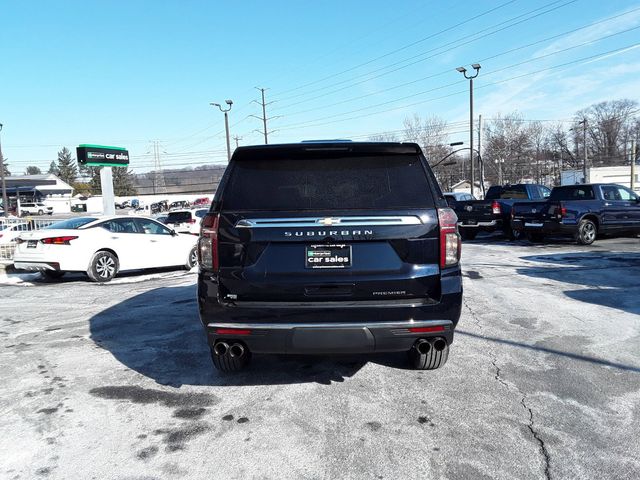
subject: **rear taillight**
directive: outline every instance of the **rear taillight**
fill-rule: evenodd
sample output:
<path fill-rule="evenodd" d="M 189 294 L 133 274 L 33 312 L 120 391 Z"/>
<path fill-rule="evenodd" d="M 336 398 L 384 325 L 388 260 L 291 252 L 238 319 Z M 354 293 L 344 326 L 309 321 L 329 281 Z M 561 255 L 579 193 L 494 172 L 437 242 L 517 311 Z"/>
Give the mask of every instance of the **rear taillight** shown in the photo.
<path fill-rule="evenodd" d="M 501 207 L 499 203 L 495 200 L 492 203 L 491 207 L 492 209 L 492 213 L 497 215 L 501 214 Z"/>
<path fill-rule="evenodd" d="M 40 240 L 42 244 L 51 245 L 70 245 L 70 242 L 78 238 L 78 236 L 62 236 L 58 237 L 54 237 L 44 238 Z"/>
<path fill-rule="evenodd" d="M 187 223 L 191 224 L 195 224 L 196 222 L 196 220 L 192 218 L 188 220 Z"/>
<path fill-rule="evenodd" d="M 454 266 L 459 263 L 461 251 L 461 246 L 460 237 L 457 230 L 457 217 L 454 211 L 449 208 L 441 208 L 437 210 L 440 228 L 440 267 L 442 268 Z"/>
<path fill-rule="evenodd" d="M 198 250 L 199 258 L 199 263 L 203 268 L 217 270 L 219 269 L 218 244 L 218 236 L 219 216 L 216 214 L 208 214 L 202 219 Z"/>
<path fill-rule="evenodd" d="M 561 219 L 566 216 L 567 212 L 567 211 L 566 207 L 565 207 L 560 204 L 556 208 L 556 214 L 558 219 Z"/>

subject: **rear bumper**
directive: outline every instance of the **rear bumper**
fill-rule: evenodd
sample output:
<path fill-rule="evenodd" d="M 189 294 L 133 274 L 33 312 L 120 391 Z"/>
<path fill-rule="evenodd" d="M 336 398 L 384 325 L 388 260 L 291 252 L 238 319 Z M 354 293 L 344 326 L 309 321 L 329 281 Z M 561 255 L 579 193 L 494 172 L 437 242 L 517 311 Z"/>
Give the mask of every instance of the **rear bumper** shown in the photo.
<path fill-rule="evenodd" d="M 309 324 L 303 323 L 224 323 L 212 322 L 206 325 L 209 344 L 213 345 L 218 341 L 224 341 L 229 343 L 242 342 L 254 353 L 326 354 L 347 353 L 364 353 L 406 351 L 410 349 L 418 338 L 444 337 L 450 345 L 453 340 L 453 322 L 446 320 L 382 323 L 344 323 L 326 322 Z M 409 330 L 417 328 L 425 330 L 416 332 Z"/>
<path fill-rule="evenodd" d="M 494 220 L 481 222 L 481 221 L 474 224 L 468 224 L 463 221 L 458 223 L 458 227 L 462 229 L 466 229 L 493 232 L 491 231 L 502 230 L 503 224 L 502 220 L 498 219 Z"/>
<path fill-rule="evenodd" d="M 536 233 L 548 235 L 574 235 L 576 231 L 577 227 L 575 224 L 565 224 L 555 221 L 545 221 L 541 222 L 535 221 L 525 221 L 521 219 L 512 219 L 512 228 L 519 231 L 523 231 L 526 233 Z"/>
<path fill-rule="evenodd" d="M 459 268 L 441 277 L 442 294 L 438 302 L 418 301 L 404 301 L 358 302 L 277 302 L 239 302 L 234 304 L 220 303 L 217 297 L 217 284 L 206 274 L 199 274 L 198 291 L 199 315 L 211 346 L 218 340 L 244 343 L 252 352 L 260 353 L 350 353 L 408 351 L 418 338 L 444 337 L 450 345 L 453 340 L 453 332 L 461 315 L 462 297 L 462 284 Z M 408 328 L 420 328 L 428 330 L 413 332 Z M 235 328 L 246 332 L 232 332 Z"/>
<path fill-rule="evenodd" d="M 60 271 L 60 264 L 56 262 L 30 261 L 14 261 L 14 268 L 19 270 L 38 271 L 48 270 L 55 271 Z"/>

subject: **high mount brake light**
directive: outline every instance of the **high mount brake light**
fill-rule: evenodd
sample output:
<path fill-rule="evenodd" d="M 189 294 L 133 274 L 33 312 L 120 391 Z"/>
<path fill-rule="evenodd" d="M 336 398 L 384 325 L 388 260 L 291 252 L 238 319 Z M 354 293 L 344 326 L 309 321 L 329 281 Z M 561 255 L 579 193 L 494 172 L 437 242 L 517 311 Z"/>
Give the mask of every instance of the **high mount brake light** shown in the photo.
<path fill-rule="evenodd" d="M 199 246 L 198 250 L 199 262 L 202 267 L 216 271 L 219 269 L 218 242 L 218 238 L 219 214 L 207 214 L 203 219 L 201 225 L 200 237 L 198 242 Z"/>
<path fill-rule="evenodd" d="M 495 200 L 494 199 L 491 206 L 493 215 L 494 214 L 501 214 L 501 205 Z"/>
<path fill-rule="evenodd" d="M 78 236 L 62 236 L 58 237 L 54 237 L 44 238 L 40 240 L 42 244 L 51 245 L 70 245 L 70 242 L 78 238 Z"/>
<path fill-rule="evenodd" d="M 443 268 L 453 266 L 459 263 L 461 251 L 461 244 L 460 237 L 457 230 L 457 217 L 454 211 L 449 208 L 438 208 L 438 216 L 440 228 L 440 267 Z"/>

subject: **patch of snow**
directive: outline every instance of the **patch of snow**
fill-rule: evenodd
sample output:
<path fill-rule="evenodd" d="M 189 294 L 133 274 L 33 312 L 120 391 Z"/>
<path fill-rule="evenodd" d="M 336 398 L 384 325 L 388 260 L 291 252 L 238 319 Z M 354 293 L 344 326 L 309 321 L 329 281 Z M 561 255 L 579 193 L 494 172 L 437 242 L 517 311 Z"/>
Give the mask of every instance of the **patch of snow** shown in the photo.
<path fill-rule="evenodd" d="M 0 272 L 0 285 L 13 285 L 34 286 L 33 281 L 41 280 L 41 275 L 39 272 L 29 273 L 10 273 Z"/>

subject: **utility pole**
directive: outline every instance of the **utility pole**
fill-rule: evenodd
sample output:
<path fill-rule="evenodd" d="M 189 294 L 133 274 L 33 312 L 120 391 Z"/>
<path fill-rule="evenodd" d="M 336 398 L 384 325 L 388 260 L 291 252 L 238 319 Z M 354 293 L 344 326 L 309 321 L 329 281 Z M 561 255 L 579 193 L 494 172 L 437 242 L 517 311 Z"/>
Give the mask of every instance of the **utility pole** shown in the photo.
<path fill-rule="evenodd" d="M 470 163 L 470 177 L 471 184 L 470 191 L 471 195 L 474 195 L 475 174 L 473 156 L 474 151 L 473 146 L 474 135 L 473 122 L 474 118 L 473 109 L 473 79 L 478 76 L 481 65 L 476 63 L 471 65 L 475 71 L 475 75 L 467 75 L 467 70 L 463 67 L 458 67 L 456 70 L 464 75 L 465 78 L 469 80 L 470 91 Z"/>
<path fill-rule="evenodd" d="M 1 144 L 0 140 L 0 174 L 2 193 L 3 208 L 4 216 L 7 217 L 9 216 L 8 208 L 9 209 L 7 193 L 6 192 L 6 185 L 4 171 L 4 158 L 2 153 Z M 0 124 L 0 133 L 2 130 L 4 124 Z"/>
<path fill-rule="evenodd" d="M 485 191 L 485 174 L 484 161 L 482 155 L 482 138 L 483 128 L 482 115 L 479 115 L 478 128 L 478 156 L 480 171 L 480 177 L 481 189 L 484 197 L 486 192 Z"/>
<path fill-rule="evenodd" d="M 243 137 L 239 137 L 236 135 L 232 138 L 235 140 L 236 148 L 240 147 L 239 146 L 239 140 L 243 139 L 241 138 Z"/>
<path fill-rule="evenodd" d="M 636 142 L 634 138 L 631 143 L 631 159 L 630 176 L 631 174 L 630 183 L 630 187 L 632 191 L 634 190 L 635 186 L 635 173 L 636 151 Z"/>
<path fill-rule="evenodd" d="M 152 142 L 152 145 L 154 162 L 153 183 L 153 194 L 166 193 L 166 184 L 162 167 L 161 159 L 160 154 L 160 141 L 156 140 Z"/>
<path fill-rule="evenodd" d="M 228 113 L 231 109 L 233 104 L 232 100 L 227 99 L 225 102 L 229 108 L 223 109 L 221 105 L 217 103 L 209 103 L 213 106 L 217 106 L 224 115 L 225 125 L 226 137 L 227 155 L 229 162 L 231 158 L 230 141 L 230 137 L 228 119 Z"/>
<path fill-rule="evenodd" d="M 581 121 L 577 123 L 584 125 L 583 126 L 583 146 L 584 150 L 583 163 L 583 183 L 587 183 L 587 163 L 588 159 L 586 137 L 587 125 L 587 121 L 586 117 Z"/>
<path fill-rule="evenodd" d="M 265 102 L 265 91 L 268 89 L 258 87 L 254 87 L 261 92 L 261 101 L 252 100 L 252 103 L 256 103 L 261 106 L 262 110 L 262 116 L 250 115 L 249 116 L 257 119 L 262 121 L 263 125 L 263 130 L 255 130 L 255 131 L 264 135 L 264 141 L 265 145 L 268 144 L 268 134 L 274 131 L 269 132 L 267 129 L 267 121 L 280 117 L 278 116 L 268 118 L 266 115 L 266 106 L 274 102 Z"/>

